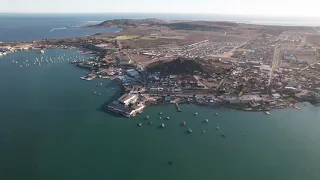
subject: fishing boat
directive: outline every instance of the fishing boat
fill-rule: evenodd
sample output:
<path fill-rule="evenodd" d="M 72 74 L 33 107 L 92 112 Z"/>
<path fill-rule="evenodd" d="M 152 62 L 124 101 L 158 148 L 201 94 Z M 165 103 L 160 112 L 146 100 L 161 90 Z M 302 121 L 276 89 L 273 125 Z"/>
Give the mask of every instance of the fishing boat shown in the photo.
<path fill-rule="evenodd" d="M 170 117 L 166 117 L 168 121 L 170 118 Z"/>
<path fill-rule="evenodd" d="M 196 115 L 198 115 L 197 111 L 195 114 Z"/>
<path fill-rule="evenodd" d="M 205 122 L 208 123 L 208 119 L 205 119 Z"/>
<path fill-rule="evenodd" d="M 161 125 L 162 128 L 165 128 L 165 124 L 163 122 Z"/>
<path fill-rule="evenodd" d="M 189 128 L 188 131 L 190 133 L 194 132 Z"/>

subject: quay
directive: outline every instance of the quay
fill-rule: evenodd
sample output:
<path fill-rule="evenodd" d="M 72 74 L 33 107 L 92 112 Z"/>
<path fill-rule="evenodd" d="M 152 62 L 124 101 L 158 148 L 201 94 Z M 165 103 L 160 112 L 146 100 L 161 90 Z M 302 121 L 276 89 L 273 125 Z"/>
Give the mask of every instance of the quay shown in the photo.
<path fill-rule="evenodd" d="M 175 105 L 178 112 L 182 112 L 182 110 L 180 108 L 178 103 L 176 102 L 175 101 Z"/>

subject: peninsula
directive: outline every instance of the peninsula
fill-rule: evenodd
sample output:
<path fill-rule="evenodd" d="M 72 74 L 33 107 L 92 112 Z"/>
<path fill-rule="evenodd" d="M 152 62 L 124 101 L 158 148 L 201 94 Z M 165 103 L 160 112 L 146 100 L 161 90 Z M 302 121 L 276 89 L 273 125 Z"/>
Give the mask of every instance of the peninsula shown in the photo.
<path fill-rule="evenodd" d="M 68 48 L 73 47 L 85 49 L 83 53 L 95 53 L 98 57 L 84 61 L 73 61 L 75 65 L 90 69 L 88 73 L 80 79 L 89 80 L 96 78 L 106 78 L 118 80 L 123 86 L 123 96 L 107 105 L 106 109 L 130 117 L 140 113 L 145 107 L 153 104 L 166 103 L 174 103 L 180 112 L 179 103 L 194 103 L 211 106 L 218 105 L 249 111 L 267 111 L 271 109 L 291 107 L 299 109 L 296 103 L 307 101 L 314 103 L 320 102 L 320 64 L 319 60 L 320 38 L 320 28 L 314 27 L 269 26 L 224 22 L 196 21 L 167 21 L 156 19 L 118 19 L 110 20 L 89 27 L 101 28 L 112 27 L 122 28 L 122 32 L 106 33 L 101 33 L 85 37 L 47 40 L 47 39 L 29 42 L 22 42 L 0 43 L 0 56 L 12 51 L 33 48 L 38 48 L 43 50 L 47 48 Z"/>

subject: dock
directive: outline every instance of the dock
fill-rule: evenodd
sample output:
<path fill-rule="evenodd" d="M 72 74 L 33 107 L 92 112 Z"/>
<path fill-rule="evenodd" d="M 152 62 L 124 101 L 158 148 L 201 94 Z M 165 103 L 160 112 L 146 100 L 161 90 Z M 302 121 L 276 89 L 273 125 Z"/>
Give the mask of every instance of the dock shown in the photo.
<path fill-rule="evenodd" d="M 182 112 L 182 110 L 180 108 L 178 103 L 176 102 L 175 101 L 175 105 L 178 112 Z"/>

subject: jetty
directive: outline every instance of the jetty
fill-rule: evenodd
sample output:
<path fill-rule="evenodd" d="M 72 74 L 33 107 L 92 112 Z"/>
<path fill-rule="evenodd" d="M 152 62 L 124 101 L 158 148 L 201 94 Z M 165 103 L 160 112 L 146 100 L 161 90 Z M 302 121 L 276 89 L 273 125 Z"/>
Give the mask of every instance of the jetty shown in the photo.
<path fill-rule="evenodd" d="M 175 105 L 178 112 L 182 112 L 182 110 L 180 108 L 178 103 L 176 102 L 175 101 Z"/>

